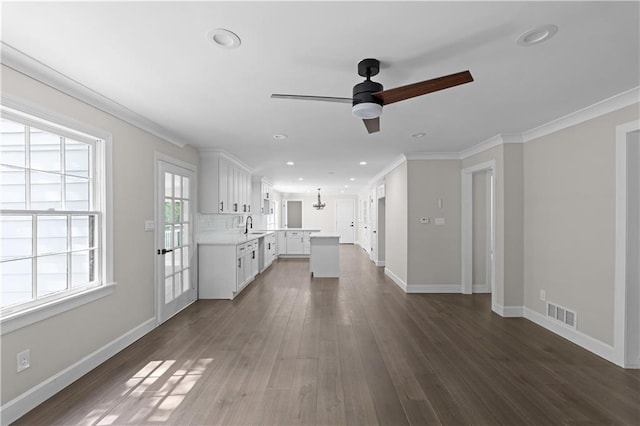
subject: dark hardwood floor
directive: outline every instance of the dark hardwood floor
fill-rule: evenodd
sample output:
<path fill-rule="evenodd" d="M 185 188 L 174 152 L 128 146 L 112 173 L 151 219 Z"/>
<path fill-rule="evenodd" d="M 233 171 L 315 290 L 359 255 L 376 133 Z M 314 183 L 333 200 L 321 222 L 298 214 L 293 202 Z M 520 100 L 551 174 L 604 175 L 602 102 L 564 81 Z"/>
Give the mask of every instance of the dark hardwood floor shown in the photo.
<path fill-rule="evenodd" d="M 384 276 L 382 268 L 376 268 L 357 246 L 342 246 L 340 279 L 310 279 L 307 260 L 279 260 L 233 301 L 199 301 L 20 419 L 17 424 L 121 425 L 125 424 L 220 425 L 268 424 L 369 425 L 435 424 L 464 425 L 640 424 L 640 371 L 623 370 L 524 319 L 504 319 L 490 312 L 490 295 L 406 295 Z"/>

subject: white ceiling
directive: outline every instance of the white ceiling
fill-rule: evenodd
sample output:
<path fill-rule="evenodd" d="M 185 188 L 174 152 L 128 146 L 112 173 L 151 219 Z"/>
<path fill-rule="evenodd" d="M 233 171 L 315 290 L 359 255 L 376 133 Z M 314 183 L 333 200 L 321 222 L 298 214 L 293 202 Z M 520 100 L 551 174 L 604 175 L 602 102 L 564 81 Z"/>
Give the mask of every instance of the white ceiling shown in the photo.
<path fill-rule="evenodd" d="M 159 125 L 194 147 L 224 149 L 253 168 L 254 174 L 267 176 L 283 191 L 294 192 L 321 187 L 328 192 L 357 190 L 403 152 L 458 152 L 499 134 L 520 133 L 639 85 L 640 79 L 639 2 L 420 2 L 406 2 L 43 2 L 2 2 L 2 41 Z M 475 82 L 384 107 L 380 132 L 370 136 L 346 104 L 270 99 L 270 93 L 302 94 L 350 97 L 352 86 L 363 79 L 357 75 L 357 62 L 366 57 L 379 58 L 383 67 L 376 78 L 386 89 L 469 69 Z M 543 24 L 557 24 L 559 32 L 546 43 L 519 48 L 514 40 L 523 32 Z M 225 27 L 239 35 L 243 44 L 235 50 L 218 48 L 205 40 L 208 30 Z M 288 134 L 286 140 L 274 141 L 273 134 Z M 410 137 L 419 131 L 428 134 L 421 139 Z"/>

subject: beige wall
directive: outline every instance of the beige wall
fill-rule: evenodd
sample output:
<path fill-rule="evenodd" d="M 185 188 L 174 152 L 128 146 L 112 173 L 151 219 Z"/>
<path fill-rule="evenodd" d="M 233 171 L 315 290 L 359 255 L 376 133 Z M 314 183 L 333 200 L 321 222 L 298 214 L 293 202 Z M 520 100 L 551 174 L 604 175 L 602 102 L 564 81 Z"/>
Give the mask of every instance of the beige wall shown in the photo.
<path fill-rule="evenodd" d="M 408 221 L 407 209 L 408 203 L 407 172 L 407 162 L 404 162 L 386 175 L 385 184 L 386 186 L 385 191 L 386 197 L 385 206 L 386 210 L 385 225 L 385 237 L 386 241 L 385 250 L 385 267 L 394 274 L 406 283 L 407 279 Z"/>
<path fill-rule="evenodd" d="M 545 288 L 547 300 L 577 311 L 577 330 L 606 343 L 613 344 L 614 295 L 615 126 L 638 118 L 638 105 L 633 105 L 527 143 L 524 148 L 524 254 L 525 306 L 543 314 L 546 304 L 538 298 L 540 290 Z"/>
<path fill-rule="evenodd" d="M 408 169 L 408 285 L 441 285 L 446 284 L 461 285 L 461 236 L 460 232 L 461 222 L 461 177 L 459 160 L 408 160 Z M 445 218 L 445 225 L 435 225 L 435 218 Z M 430 218 L 430 223 L 426 224 L 419 223 L 422 217 Z M 438 205 L 439 198 L 444 202 L 441 210 Z"/>
<path fill-rule="evenodd" d="M 503 190 L 504 226 L 503 230 L 504 240 L 504 296 L 503 302 L 504 306 L 523 306 L 524 300 L 524 295 L 523 232 L 524 210 L 523 177 L 523 144 L 504 144 L 503 149 Z"/>
<path fill-rule="evenodd" d="M 4 404 L 116 339 L 154 316 L 154 233 L 144 232 L 144 220 L 154 219 L 154 152 L 160 152 L 198 166 L 198 153 L 190 148 L 180 148 L 74 99 L 3 66 L 2 71 L 2 93 L 21 99 L 35 106 L 67 116 L 113 134 L 114 256 L 114 275 L 118 285 L 112 295 L 2 336 L 2 376 L 1 380 L 2 396 L 1 403 Z M 16 353 L 27 348 L 31 349 L 31 368 L 16 374 Z"/>

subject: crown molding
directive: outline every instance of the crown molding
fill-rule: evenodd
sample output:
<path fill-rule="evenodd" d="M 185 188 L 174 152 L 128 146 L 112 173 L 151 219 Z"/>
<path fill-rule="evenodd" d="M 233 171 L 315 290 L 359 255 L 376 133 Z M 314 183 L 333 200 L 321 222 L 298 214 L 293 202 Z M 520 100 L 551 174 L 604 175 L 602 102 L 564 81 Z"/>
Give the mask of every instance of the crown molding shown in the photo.
<path fill-rule="evenodd" d="M 224 150 L 215 148 L 202 148 L 198 150 L 201 157 L 223 157 L 239 166 L 247 172 L 253 175 L 253 170 L 250 166 L 231 154 Z"/>
<path fill-rule="evenodd" d="M 22 74 L 113 116 L 180 147 L 188 145 L 178 135 L 143 116 L 116 102 L 106 97 L 48 66 L 32 57 L 4 42 L 0 42 L 0 63 Z"/>
<path fill-rule="evenodd" d="M 581 123 L 640 102 L 640 86 L 639 86 L 601 101 L 556 119 L 530 130 L 523 132 L 522 137 L 525 143 L 530 141 Z"/>
<path fill-rule="evenodd" d="M 503 144 L 504 142 L 504 138 L 502 134 L 498 134 L 482 142 L 464 150 L 459 153 L 459 158 L 463 160 L 469 157 L 473 156 L 482 152 Z"/>
<path fill-rule="evenodd" d="M 405 154 L 406 160 L 460 160 L 460 153 L 441 153 L 419 152 L 413 152 Z"/>
<path fill-rule="evenodd" d="M 383 181 L 386 175 L 394 169 L 403 163 L 407 161 L 407 158 L 405 154 L 401 154 L 392 162 L 384 168 L 369 181 L 368 187 L 377 186 L 378 182 Z"/>

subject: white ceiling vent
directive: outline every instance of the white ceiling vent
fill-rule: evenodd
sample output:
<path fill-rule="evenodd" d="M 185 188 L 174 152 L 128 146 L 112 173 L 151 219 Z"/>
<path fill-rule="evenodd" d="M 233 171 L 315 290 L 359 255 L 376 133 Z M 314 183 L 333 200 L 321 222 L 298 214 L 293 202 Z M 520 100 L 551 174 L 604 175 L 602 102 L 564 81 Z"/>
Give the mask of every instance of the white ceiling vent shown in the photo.
<path fill-rule="evenodd" d="M 576 318 L 577 320 L 576 312 L 568 309 L 559 305 L 547 301 L 547 317 L 552 319 L 565 325 L 575 329 L 576 327 Z"/>

